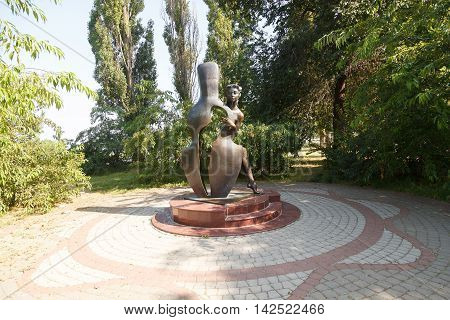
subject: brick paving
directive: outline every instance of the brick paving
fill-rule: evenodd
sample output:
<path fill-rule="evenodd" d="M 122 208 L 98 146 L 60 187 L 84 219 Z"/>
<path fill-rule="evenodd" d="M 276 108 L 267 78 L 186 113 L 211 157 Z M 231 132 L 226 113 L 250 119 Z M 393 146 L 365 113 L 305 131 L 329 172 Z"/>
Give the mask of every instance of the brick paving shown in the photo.
<path fill-rule="evenodd" d="M 300 184 L 267 186 L 280 192 L 283 200 L 301 209 L 300 219 L 281 229 L 251 235 L 213 238 L 174 235 L 157 230 L 150 222 L 155 213 L 167 210 L 169 200 L 176 195 L 184 194 L 188 189 L 179 188 L 170 190 L 156 189 L 146 192 L 117 195 L 101 195 L 99 201 L 92 203 L 88 201 L 66 212 L 72 222 L 66 224 L 60 221 L 54 247 L 37 253 L 41 258 L 30 262 L 23 274 L 11 272 L 12 276 L 0 282 L 0 296 L 5 299 L 258 299 L 449 299 L 450 216 L 449 204 L 392 192 L 323 184 L 301 183 Z"/>

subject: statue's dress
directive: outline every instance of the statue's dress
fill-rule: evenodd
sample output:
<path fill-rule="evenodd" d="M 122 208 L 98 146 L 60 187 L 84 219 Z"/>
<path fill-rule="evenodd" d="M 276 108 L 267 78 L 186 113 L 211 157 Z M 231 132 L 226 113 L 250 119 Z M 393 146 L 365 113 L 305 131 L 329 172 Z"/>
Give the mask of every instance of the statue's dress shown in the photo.
<path fill-rule="evenodd" d="M 211 197 L 227 197 L 236 182 L 242 166 L 244 154 L 244 147 L 233 142 L 233 138 L 235 137 L 240 126 L 243 120 L 244 116 L 239 108 L 235 107 L 228 116 L 229 120 L 237 126 L 234 128 L 226 124 L 222 128 L 219 137 L 213 142 L 211 150 L 209 168 L 208 167 L 211 192 Z"/>

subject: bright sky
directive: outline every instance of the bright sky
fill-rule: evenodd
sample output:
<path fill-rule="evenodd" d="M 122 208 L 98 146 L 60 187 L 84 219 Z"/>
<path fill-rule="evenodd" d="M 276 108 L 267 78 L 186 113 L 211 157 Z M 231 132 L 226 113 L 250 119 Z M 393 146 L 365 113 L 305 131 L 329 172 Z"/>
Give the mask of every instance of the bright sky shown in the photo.
<path fill-rule="evenodd" d="M 41 40 L 46 40 L 62 49 L 65 53 L 65 59 L 61 60 L 48 55 L 43 55 L 37 61 L 24 60 L 26 66 L 51 71 L 73 71 L 87 85 L 94 89 L 99 88 L 93 77 L 95 59 L 87 39 L 89 15 L 94 0 L 63 0 L 61 4 L 55 6 L 50 0 L 46 1 L 35 1 L 44 11 L 47 17 L 47 22 L 38 24 L 45 32 L 41 30 L 20 16 L 12 16 L 3 4 L 0 4 L 0 18 L 11 21 L 22 33 L 29 33 Z M 48 117 L 63 128 L 63 138 L 74 139 L 78 133 L 90 126 L 90 112 L 94 103 L 81 94 L 77 93 L 61 93 L 65 106 L 60 110 L 52 109 L 47 112 Z M 173 69 L 170 63 L 167 47 L 162 36 L 164 24 L 162 17 L 163 7 L 163 0 L 145 0 L 145 8 L 140 17 L 145 25 L 150 18 L 154 21 L 155 51 L 155 59 L 157 63 L 158 81 L 158 87 L 163 90 L 173 90 L 171 74 Z M 201 52 L 200 61 L 203 61 L 204 52 L 206 47 L 207 27 L 207 21 L 206 17 L 208 9 L 203 0 L 190 0 L 191 6 L 197 14 L 200 34 Z M 45 130 L 43 137 L 51 139 L 52 135 L 50 130 Z M 55 38 L 64 43 L 58 42 Z"/>

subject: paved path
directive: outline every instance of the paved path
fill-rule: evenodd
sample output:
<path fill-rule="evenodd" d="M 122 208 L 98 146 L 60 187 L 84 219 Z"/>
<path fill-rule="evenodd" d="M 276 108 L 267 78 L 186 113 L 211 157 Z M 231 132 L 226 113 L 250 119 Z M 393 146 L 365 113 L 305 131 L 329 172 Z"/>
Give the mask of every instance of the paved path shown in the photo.
<path fill-rule="evenodd" d="M 450 267 L 450 213 L 449 204 L 391 192 L 322 184 L 303 183 L 288 185 L 265 186 L 279 190 L 284 200 L 301 208 L 301 219 L 284 228 L 259 234 L 238 237 L 200 238 L 172 235 L 156 230 L 149 221 L 155 213 L 166 208 L 171 197 L 184 193 L 187 189 L 156 189 L 119 195 L 84 195 L 72 204 L 46 216 L 33 217 L 27 228 L 0 227 L 0 242 L 9 243 L 11 250 L 20 242 L 20 234 L 44 220 L 49 227 L 42 239 L 38 236 L 22 247 L 30 252 L 28 257 L 12 251 L 8 260 L 0 262 L 0 296 L 9 299 L 32 298 L 103 299 L 450 299 Z"/>

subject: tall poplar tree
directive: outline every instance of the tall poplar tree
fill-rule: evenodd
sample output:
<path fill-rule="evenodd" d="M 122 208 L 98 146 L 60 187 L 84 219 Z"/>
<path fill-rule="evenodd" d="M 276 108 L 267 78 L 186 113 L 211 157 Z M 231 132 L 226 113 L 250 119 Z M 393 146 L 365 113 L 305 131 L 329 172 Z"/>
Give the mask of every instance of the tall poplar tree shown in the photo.
<path fill-rule="evenodd" d="M 113 1 L 95 0 L 89 23 L 89 41 L 96 59 L 95 78 L 101 86 L 99 90 L 99 100 L 96 108 L 93 113 L 94 120 L 103 113 L 115 115 L 123 119 L 135 112 L 139 106 L 134 105 L 134 97 L 136 93 L 136 84 L 143 80 L 153 82 L 153 87 L 156 88 L 156 64 L 153 57 L 153 22 L 149 22 L 145 29 L 137 15 L 144 10 L 144 0 L 117 0 Z"/>
<path fill-rule="evenodd" d="M 149 21 L 146 26 L 142 22 L 137 16 L 144 10 L 144 0 L 95 0 L 88 27 L 89 32 L 88 39 L 95 57 L 96 63 L 94 77 L 100 85 L 97 103 L 90 114 L 93 127 L 80 133 L 76 142 L 84 144 L 90 173 L 97 171 L 101 168 L 118 167 L 129 161 L 124 158 L 124 143 L 133 138 L 134 134 L 150 123 L 158 121 L 158 116 L 149 112 L 160 107 L 155 104 L 157 94 L 156 83 L 156 63 L 154 57 L 154 46 L 153 21 Z M 150 118 L 144 123 L 139 120 L 144 114 Z"/>
<path fill-rule="evenodd" d="M 195 15 L 190 12 L 189 3 L 187 0 L 165 0 L 165 9 L 166 13 L 165 17 L 164 39 L 168 47 L 171 62 L 174 68 L 173 81 L 175 89 L 178 94 L 180 101 L 184 103 L 190 103 L 195 95 L 196 67 L 198 62 L 199 52 L 199 34 L 197 22 Z"/>
<path fill-rule="evenodd" d="M 241 104 L 245 106 L 249 100 L 249 93 L 252 88 L 253 71 L 251 59 L 250 60 L 251 49 L 250 44 L 252 32 L 241 16 L 239 10 L 230 10 L 226 4 L 220 6 L 217 0 L 207 0 L 205 1 L 209 8 L 208 17 L 208 31 L 207 48 L 205 57 L 205 61 L 215 61 L 220 66 L 221 74 L 220 92 L 224 95 L 225 86 L 231 83 L 239 83 L 243 88 L 243 94 L 241 98 Z"/>

